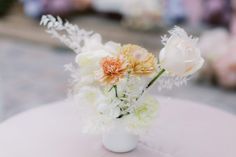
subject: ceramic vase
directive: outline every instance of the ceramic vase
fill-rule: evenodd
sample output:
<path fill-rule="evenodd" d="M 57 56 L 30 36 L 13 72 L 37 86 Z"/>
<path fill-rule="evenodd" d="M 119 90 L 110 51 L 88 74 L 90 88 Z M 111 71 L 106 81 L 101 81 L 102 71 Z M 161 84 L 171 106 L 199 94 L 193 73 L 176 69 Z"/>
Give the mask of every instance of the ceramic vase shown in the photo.
<path fill-rule="evenodd" d="M 138 139 L 139 141 L 139 136 L 132 133 L 126 130 L 123 126 L 118 123 L 110 130 L 104 133 L 102 139 L 103 144 L 106 149 L 113 152 L 118 153 L 123 153 L 128 152 L 133 150 L 137 147 Z"/>

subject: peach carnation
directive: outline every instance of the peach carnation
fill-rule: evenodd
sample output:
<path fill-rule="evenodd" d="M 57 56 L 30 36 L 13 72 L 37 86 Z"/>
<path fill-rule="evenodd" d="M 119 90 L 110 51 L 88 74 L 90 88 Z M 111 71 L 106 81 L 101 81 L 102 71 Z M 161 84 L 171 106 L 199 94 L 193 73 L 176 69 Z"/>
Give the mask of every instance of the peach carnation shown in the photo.
<path fill-rule="evenodd" d="M 106 57 L 102 59 L 100 64 L 102 68 L 102 76 L 100 80 L 102 82 L 106 84 L 114 84 L 118 82 L 120 78 L 124 77 L 125 73 L 127 69 L 127 65 L 123 57 L 121 56 L 117 57 Z"/>
<path fill-rule="evenodd" d="M 138 75 L 149 75 L 153 74 L 156 70 L 157 62 L 156 57 L 151 53 L 150 53 L 145 49 L 137 45 L 127 44 L 122 47 L 121 54 L 127 59 L 129 63 L 129 67 L 131 71 L 131 74 Z"/>

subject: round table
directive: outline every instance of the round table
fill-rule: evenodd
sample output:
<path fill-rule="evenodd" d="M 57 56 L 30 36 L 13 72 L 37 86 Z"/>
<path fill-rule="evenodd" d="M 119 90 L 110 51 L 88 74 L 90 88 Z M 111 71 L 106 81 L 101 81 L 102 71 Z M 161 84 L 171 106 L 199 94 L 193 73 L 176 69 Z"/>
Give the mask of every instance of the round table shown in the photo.
<path fill-rule="evenodd" d="M 34 109 L 18 115 L 4 122 L 0 126 L 0 157 L 236 157 L 236 116 L 230 114 L 214 108 L 188 101 L 159 97 L 160 105 L 160 111 L 156 122 L 147 134 L 142 136 L 137 148 L 132 152 L 120 154 L 115 154 L 104 149 L 101 143 L 101 137 L 98 135 L 90 135 L 81 133 L 81 123 L 78 115 L 79 112 L 74 104 L 69 100 L 64 101 L 41 107 Z"/>

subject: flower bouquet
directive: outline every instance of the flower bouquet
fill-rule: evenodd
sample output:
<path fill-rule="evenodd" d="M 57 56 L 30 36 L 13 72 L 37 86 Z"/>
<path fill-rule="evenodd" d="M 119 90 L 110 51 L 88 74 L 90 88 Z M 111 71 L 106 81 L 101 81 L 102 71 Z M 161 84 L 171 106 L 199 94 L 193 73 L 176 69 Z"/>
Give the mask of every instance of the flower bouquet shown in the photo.
<path fill-rule="evenodd" d="M 56 18 L 50 15 L 42 16 L 41 25 L 47 26 L 47 32 L 64 43 L 70 48 L 76 52 L 75 64 L 66 65 L 66 69 L 71 70 L 73 88 L 71 93 L 75 101 L 80 108 L 80 112 L 81 120 L 84 122 L 83 131 L 93 133 L 103 132 L 103 143 L 106 148 L 114 152 L 126 152 L 135 148 L 138 140 L 138 136 L 148 128 L 157 115 L 158 106 L 158 102 L 155 97 L 148 94 L 148 90 L 156 84 L 159 89 L 166 88 L 170 88 L 175 85 L 178 86 L 186 82 L 189 76 L 196 72 L 202 66 L 204 61 L 201 56 L 200 51 L 197 46 L 197 39 L 190 36 L 181 28 L 176 26 L 169 32 L 170 36 L 165 35 L 162 39 L 164 46 L 160 53 L 159 58 L 156 57 L 146 49 L 134 44 L 127 44 L 123 45 L 112 41 L 102 43 L 101 35 L 90 31 L 86 31 L 78 27 L 67 22 L 64 23 L 59 17 Z"/>

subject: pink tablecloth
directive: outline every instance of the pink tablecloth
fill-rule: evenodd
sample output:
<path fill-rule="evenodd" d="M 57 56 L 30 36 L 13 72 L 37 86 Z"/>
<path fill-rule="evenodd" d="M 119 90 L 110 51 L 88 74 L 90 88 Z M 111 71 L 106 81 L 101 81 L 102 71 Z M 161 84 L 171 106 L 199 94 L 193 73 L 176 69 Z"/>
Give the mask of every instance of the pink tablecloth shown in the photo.
<path fill-rule="evenodd" d="M 90 136 L 81 133 L 80 119 L 78 117 L 79 112 L 75 106 L 69 100 L 53 104 L 48 106 L 37 108 L 14 117 L 6 121 L 0 125 L 0 157 L 236 157 L 236 116 L 227 113 L 207 106 L 186 101 L 173 99 L 169 100 L 165 98 L 159 98 L 161 103 L 159 116 L 154 126 L 148 134 L 141 137 L 137 149 L 129 153 L 120 154 L 116 154 L 106 151 L 102 146 L 100 136 Z"/>

